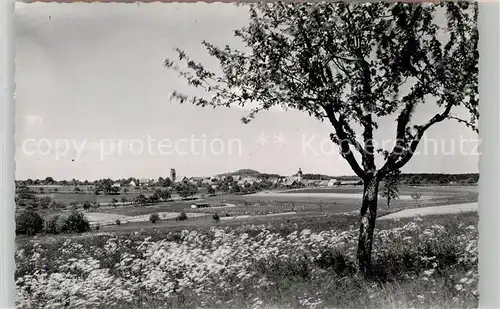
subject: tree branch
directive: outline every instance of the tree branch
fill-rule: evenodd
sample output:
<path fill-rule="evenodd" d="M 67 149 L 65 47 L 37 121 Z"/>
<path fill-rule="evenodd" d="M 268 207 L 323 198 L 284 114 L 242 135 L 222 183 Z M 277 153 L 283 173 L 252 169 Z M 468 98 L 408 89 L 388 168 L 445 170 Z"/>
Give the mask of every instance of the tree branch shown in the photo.
<path fill-rule="evenodd" d="M 331 105 L 322 105 L 329 119 L 335 130 L 337 135 L 340 140 L 339 145 L 341 149 L 341 153 L 353 170 L 359 177 L 364 178 L 366 174 L 363 170 L 359 165 L 350 148 L 350 143 L 359 145 L 355 148 L 362 148 L 357 141 L 350 139 L 347 135 L 343 128 L 342 123 L 339 122 L 335 116 Z M 363 155 L 363 152 L 360 153 Z"/>
<path fill-rule="evenodd" d="M 452 108 L 455 104 L 451 99 L 447 104 L 445 110 L 441 113 L 436 115 L 432 118 L 424 125 L 418 127 L 415 137 L 411 143 L 409 150 L 405 154 L 400 156 L 400 160 L 394 163 L 393 169 L 399 169 L 405 165 L 412 157 L 425 131 L 433 125 L 442 121 L 447 118 Z"/>

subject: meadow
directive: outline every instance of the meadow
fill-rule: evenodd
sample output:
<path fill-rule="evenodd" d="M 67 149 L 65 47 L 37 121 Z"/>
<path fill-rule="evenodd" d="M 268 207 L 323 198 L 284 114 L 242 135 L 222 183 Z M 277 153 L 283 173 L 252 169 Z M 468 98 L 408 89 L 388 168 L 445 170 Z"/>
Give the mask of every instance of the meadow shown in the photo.
<path fill-rule="evenodd" d="M 373 274 L 368 278 L 357 275 L 355 254 L 358 216 L 345 214 L 325 214 L 321 216 L 297 217 L 287 220 L 272 220 L 263 224 L 214 225 L 173 230 L 161 228 L 131 231 L 121 231 L 74 236 L 40 237 L 19 239 L 16 252 L 17 308 L 247 308 L 476 308 L 478 303 L 477 230 L 478 213 L 455 214 L 396 220 L 380 220 L 377 224 L 373 256 Z"/>

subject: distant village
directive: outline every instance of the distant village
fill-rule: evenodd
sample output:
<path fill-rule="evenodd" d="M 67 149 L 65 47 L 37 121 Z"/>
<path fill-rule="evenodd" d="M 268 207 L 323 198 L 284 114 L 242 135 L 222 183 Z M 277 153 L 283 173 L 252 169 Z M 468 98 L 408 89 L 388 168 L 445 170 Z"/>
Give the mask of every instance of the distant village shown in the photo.
<path fill-rule="evenodd" d="M 157 178 L 134 178 L 120 179 L 116 180 L 106 179 L 110 186 L 121 191 L 125 188 L 132 189 L 142 187 L 170 187 L 181 184 L 189 184 L 204 188 L 211 187 L 216 190 L 220 190 L 225 183 L 228 190 L 235 189 L 231 187 L 237 186 L 242 188 L 255 187 L 263 189 L 282 188 L 325 187 L 329 187 L 349 185 L 362 185 L 362 181 L 358 179 L 344 179 L 340 180 L 324 175 L 311 176 L 311 174 L 305 176 L 300 167 L 297 172 L 291 176 L 282 176 L 275 174 L 265 174 L 252 170 L 242 170 L 232 173 L 201 177 L 189 177 L 185 176 L 176 180 L 176 174 L 173 168 L 169 177 L 165 178 L 161 177 Z M 52 186 L 56 187 L 66 186 L 70 187 L 85 186 L 90 189 L 95 185 L 99 184 L 104 180 L 88 181 L 82 181 L 74 179 L 70 181 L 64 180 L 58 181 L 51 178 L 53 177 L 48 177 L 42 180 L 36 179 L 35 180 L 29 179 L 16 182 L 20 184 L 32 187 L 44 187 L 48 189 Z"/>
<path fill-rule="evenodd" d="M 38 187 L 49 192 L 65 191 L 72 190 L 77 191 L 81 190 L 89 191 L 102 186 L 103 181 L 111 192 L 125 192 L 158 187 L 171 188 L 184 184 L 200 188 L 211 188 L 215 190 L 248 193 L 267 189 L 315 187 L 360 186 L 364 184 L 357 176 L 348 176 L 334 177 L 318 174 L 305 174 L 300 167 L 297 172 L 290 176 L 283 176 L 276 174 L 268 174 L 249 169 L 244 169 L 229 173 L 203 177 L 177 177 L 175 169 L 171 169 L 169 177 L 147 178 L 130 178 L 113 180 L 109 178 L 91 181 L 85 180 L 54 180 L 51 176 L 44 179 L 29 179 L 16 181 L 17 186 L 22 185 L 34 188 Z M 440 174 L 400 174 L 400 184 L 418 185 L 423 184 L 440 184 L 444 185 L 465 184 L 476 184 L 479 178 L 479 174 L 458 174 L 454 175 Z"/>

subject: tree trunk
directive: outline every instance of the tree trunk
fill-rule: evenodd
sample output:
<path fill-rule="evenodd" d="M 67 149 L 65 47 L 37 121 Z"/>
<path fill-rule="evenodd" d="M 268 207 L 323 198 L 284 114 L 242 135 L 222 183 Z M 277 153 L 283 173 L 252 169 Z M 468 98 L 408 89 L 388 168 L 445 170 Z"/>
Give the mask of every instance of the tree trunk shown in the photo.
<path fill-rule="evenodd" d="M 358 243 L 357 260 L 358 258 L 359 268 L 360 272 L 366 275 L 369 275 L 371 270 L 371 259 L 373 236 L 375 225 L 377 209 L 377 204 L 379 181 L 378 177 L 374 176 L 371 176 L 364 180 L 364 187 L 361 211 L 360 216 L 361 222 Z"/>

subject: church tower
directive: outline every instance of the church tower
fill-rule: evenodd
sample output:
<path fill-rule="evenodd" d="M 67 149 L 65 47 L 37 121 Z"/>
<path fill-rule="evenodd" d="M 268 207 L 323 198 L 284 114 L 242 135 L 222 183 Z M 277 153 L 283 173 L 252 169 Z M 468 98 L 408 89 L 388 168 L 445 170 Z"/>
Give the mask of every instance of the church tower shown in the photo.
<path fill-rule="evenodd" d="M 300 182 L 302 181 L 302 176 L 303 174 L 300 167 L 297 174 L 297 181 Z"/>

